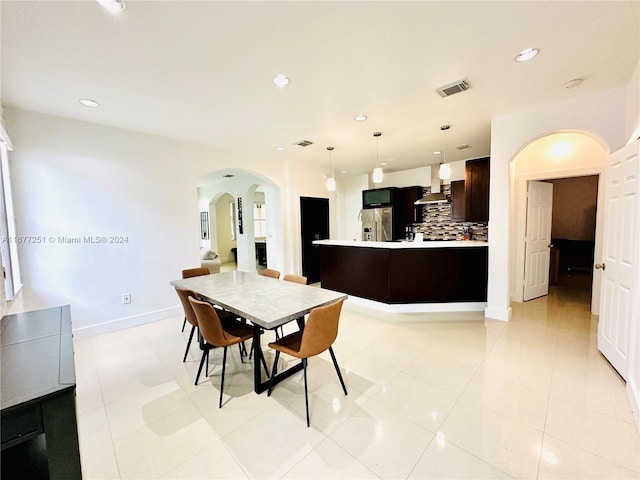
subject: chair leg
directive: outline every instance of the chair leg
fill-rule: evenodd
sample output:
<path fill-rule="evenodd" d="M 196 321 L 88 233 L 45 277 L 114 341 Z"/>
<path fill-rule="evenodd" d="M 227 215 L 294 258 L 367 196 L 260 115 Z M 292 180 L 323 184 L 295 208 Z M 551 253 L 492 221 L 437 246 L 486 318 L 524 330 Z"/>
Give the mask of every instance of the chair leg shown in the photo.
<path fill-rule="evenodd" d="M 304 384 L 305 394 L 306 418 L 307 422 L 307 427 L 310 427 L 309 410 L 308 394 L 307 383 L 307 360 L 308 359 L 304 358 L 302 359 L 303 367 Z"/>
<path fill-rule="evenodd" d="M 252 358 L 253 352 L 253 348 L 254 344 L 253 340 L 252 340 L 249 352 L 249 360 L 253 359 Z"/>
<path fill-rule="evenodd" d="M 198 386 L 199 377 L 201 373 L 206 357 L 207 359 L 208 350 L 203 350 L 202 355 L 202 356 L 194 385 Z"/>
<path fill-rule="evenodd" d="M 187 322 L 186 315 L 185 318 L 184 317 L 182 328 L 181 330 L 183 333 Z"/>
<path fill-rule="evenodd" d="M 334 353 L 332 347 L 329 347 L 329 351 L 335 368 L 340 381 L 345 395 L 347 395 L 347 391 L 338 364 Z"/>
<path fill-rule="evenodd" d="M 194 326 L 192 326 L 192 327 L 189 338 L 187 344 L 185 352 L 183 359 L 183 363 L 187 361 L 186 360 L 192 339 L 194 335 L 194 332 L 196 327 Z"/>
<path fill-rule="evenodd" d="M 238 344 L 240 356 L 241 362 L 242 363 L 244 363 L 243 354 L 242 343 L 240 343 Z"/>
<path fill-rule="evenodd" d="M 271 375 L 269 388 L 268 392 L 268 396 L 270 396 L 272 391 L 273 385 L 273 381 L 276 375 L 277 371 L 277 365 L 279 358 L 280 353 L 277 349 L 276 352 Z"/>
<path fill-rule="evenodd" d="M 207 379 L 209 376 L 209 355 L 210 349 L 206 349 L 206 364 L 205 370 Z"/>
<path fill-rule="evenodd" d="M 227 352 L 227 348 L 225 345 L 223 352 L 222 372 L 221 375 L 220 391 L 219 402 L 219 409 L 222 406 L 223 392 L 224 379 L 226 363 Z"/>

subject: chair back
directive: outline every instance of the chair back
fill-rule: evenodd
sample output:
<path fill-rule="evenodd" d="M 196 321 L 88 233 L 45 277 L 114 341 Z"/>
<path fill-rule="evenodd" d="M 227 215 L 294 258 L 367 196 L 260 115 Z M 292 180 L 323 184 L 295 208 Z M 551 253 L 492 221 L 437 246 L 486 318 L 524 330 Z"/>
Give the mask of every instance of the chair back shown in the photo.
<path fill-rule="evenodd" d="M 299 275 L 291 274 L 285 274 L 283 278 L 284 281 L 288 281 L 302 284 L 306 285 L 307 283 L 307 278 L 308 277 Z"/>
<path fill-rule="evenodd" d="M 204 267 L 196 267 L 198 268 L 194 268 L 182 270 L 182 278 L 184 279 L 193 277 L 206 275 L 210 274 L 210 272 L 208 268 Z"/>
<path fill-rule="evenodd" d="M 331 304 L 313 309 L 310 313 L 303 331 L 299 353 L 301 358 L 307 358 L 321 353 L 330 347 L 337 337 L 340 314 L 344 299 L 341 299 Z"/>
<path fill-rule="evenodd" d="M 202 336 L 208 343 L 217 347 L 223 347 L 229 345 L 229 341 L 223 328 L 220 320 L 215 310 L 211 304 L 196 299 L 191 297 L 189 301 L 196 316 L 200 332 Z"/>
<path fill-rule="evenodd" d="M 274 278 L 279 279 L 280 275 L 280 273 L 279 271 L 267 268 L 262 272 L 262 275 Z"/>
<path fill-rule="evenodd" d="M 194 326 L 198 326 L 198 322 L 193 309 L 189 301 L 189 297 L 198 299 L 198 295 L 194 291 L 175 286 L 176 291 L 179 297 L 182 304 L 185 315 L 185 317 L 190 324 Z"/>

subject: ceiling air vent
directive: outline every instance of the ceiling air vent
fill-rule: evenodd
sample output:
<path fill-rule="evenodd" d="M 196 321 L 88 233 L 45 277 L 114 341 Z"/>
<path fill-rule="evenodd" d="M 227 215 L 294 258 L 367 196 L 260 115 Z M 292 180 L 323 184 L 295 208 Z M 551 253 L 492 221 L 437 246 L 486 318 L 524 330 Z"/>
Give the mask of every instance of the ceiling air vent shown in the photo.
<path fill-rule="evenodd" d="M 465 91 L 471 88 L 471 84 L 469 82 L 466 78 L 465 79 L 446 85 L 436 89 L 437 93 L 444 98 L 452 95 L 457 93 Z"/>
<path fill-rule="evenodd" d="M 459 150 L 466 150 L 472 148 L 471 145 L 467 144 L 461 144 L 456 146 L 456 148 Z"/>
<path fill-rule="evenodd" d="M 297 145 L 301 147 L 306 147 L 313 144 L 313 142 L 306 140 L 302 140 L 298 142 L 296 142 L 296 146 Z"/>

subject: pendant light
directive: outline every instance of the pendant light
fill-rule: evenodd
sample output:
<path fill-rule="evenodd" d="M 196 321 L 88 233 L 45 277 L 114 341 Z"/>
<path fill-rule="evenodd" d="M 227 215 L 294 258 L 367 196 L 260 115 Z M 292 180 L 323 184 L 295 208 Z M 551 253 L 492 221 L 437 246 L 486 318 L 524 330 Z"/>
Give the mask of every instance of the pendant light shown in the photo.
<path fill-rule="evenodd" d="M 446 180 L 450 178 L 451 174 L 450 164 L 446 163 L 446 133 L 449 128 L 450 130 L 450 125 L 443 125 L 439 128 L 444 132 L 445 142 L 444 140 L 445 145 L 442 151 L 443 153 L 443 161 L 440 165 L 439 170 L 439 178 L 442 180 Z"/>
<path fill-rule="evenodd" d="M 444 134 L 445 140 L 445 144 L 441 152 L 434 152 L 434 154 L 438 153 L 442 153 L 443 159 L 439 166 L 440 191 L 430 193 L 415 201 L 413 205 L 419 205 L 442 204 L 450 202 L 442 191 L 443 180 L 450 178 L 451 171 L 450 168 L 450 164 L 446 163 L 446 131 L 452 126 L 448 125 L 443 125 L 439 128 Z"/>
<path fill-rule="evenodd" d="M 331 158 L 331 153 L 334 149 L 334 147 L 328 145 L 327 149 L 329 152 L 330 167 L 329 171 L 329 175 L 326 180 L 326 185 L 328 190 L 331 191 L 335 191 L 336 189 L 336 181 L 334 176 L 333 175 L 332 165 Z"/>
<path fill-rule="evenodd" d="M 379 137 L 383 134 L 380 132 L 376 132 L 372 134 L 376 139 L 376 167 L 373 171 L 372 176 L 373 183 L 382 183 L 383 179 L 383 172 L 379 165 L 379 144 L 378 146 Z"/>

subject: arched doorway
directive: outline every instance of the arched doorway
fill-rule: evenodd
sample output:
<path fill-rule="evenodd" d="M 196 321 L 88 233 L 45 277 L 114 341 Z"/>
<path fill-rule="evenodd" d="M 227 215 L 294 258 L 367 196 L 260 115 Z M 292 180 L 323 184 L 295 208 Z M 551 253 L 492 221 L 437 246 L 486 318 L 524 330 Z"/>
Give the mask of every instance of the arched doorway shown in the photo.
<path fill-rule="evenodd" d="M 576 254 L 576 247 L 591 249 L 591 255 L 598 254 L 601 245 L 603 218 L 603 208 L 597 209 L 602 188 L 603 178 L 601 174 L 605 171 L 608 149 L 597 137 L 584 132 L 553 132 L 537 138 L 526 144 L 516 155 L 511 164 L 513 199 L 512 215 L 514 231 L 512 249 L 514 256 L 512 271 L 513 301 L 522 302 L 525 298 L 526 284 L 529 273 L 527 269 L 527 192 L 534 182 L 556 183 L 556 189 L 562 188 L 563 192 L 553 203 L 552 208 L 556 216 L 562 215 L 572 220 L 563 224 L 556 222 L 555 230 L 551 221 L 551 238 L 558 239 L 557 245 L 550 241 L 549 258 L 555 260 L 546 270 L 538 273 L 553 281 L 554 268 L 576 269 L 576 264 L 588 274 L 591 287 L 591 311 L 597 314 L 599 309 L 600 287 L 600 274 L 594 274 L 588 264 L 593 263 L 580 258 L 580 264 L 567 263 L 570 253 Z M 562 262 L 555 254 L 562 256 Z M 564 249 L 559 245 L 564 242 Z M 586 250 L 583 256 L 588 257 Z"/>
<path fill-rule="evenodd" d="M 201 212 L 208 211 L 210 222 L 210 239 L 201 239 L 201 247 L 217 250 L 222 261 L 244 271 L 254 271 L 267 265 L 260 265 L 256 253 L 256 239 L 265 247 L 263 252 L 270 267 L 277 268 L 282 264 L 283 253 L 281 207 L 281 194 L 280 187 L 268 178 L 254 172 L 235 169 L 226 169 L 212 172 L 198 181 L 198 195 Z M 269 215 L 261 215 L 268 210 Z M 256 222 L 259 226 L 256 230 Z"/>

